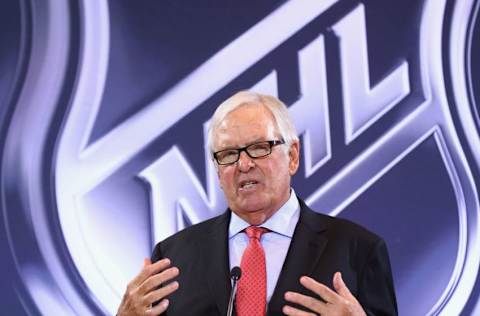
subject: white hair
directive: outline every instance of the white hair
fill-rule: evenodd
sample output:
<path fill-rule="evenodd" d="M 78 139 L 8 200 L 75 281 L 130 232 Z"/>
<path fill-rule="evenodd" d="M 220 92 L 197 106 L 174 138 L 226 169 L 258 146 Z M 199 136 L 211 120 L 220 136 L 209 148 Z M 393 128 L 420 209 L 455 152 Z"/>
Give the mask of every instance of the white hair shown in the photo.
<path fill-rule="evenodd" d="M 276 127 L 278 132 L 287 145 L 286 148 L 290 148 L 290 145 L 299 139 L 291 117 L 285 104 L 276 97 L 249 91 L 240 91 L 229 98 L 219 105 L 212 117 L 208 130 L 207 146 L 211 154 L 214 152 L 213 144 L 214 144 L 214 136 L 215 131 L 228 114 L 243 105 L 251 105 L 251 104 L 265 107 L 273 115 Z"/>

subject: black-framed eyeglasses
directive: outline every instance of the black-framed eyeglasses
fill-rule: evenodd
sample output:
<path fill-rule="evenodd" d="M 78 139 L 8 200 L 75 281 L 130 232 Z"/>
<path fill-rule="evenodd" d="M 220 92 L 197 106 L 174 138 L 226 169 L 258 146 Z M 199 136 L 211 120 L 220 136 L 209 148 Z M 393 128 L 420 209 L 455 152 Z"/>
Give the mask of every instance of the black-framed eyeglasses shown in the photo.
<path fill-rule="evenodd" d="M 245 147 L 232 149 L 227 149 L 215 152 L 213 156 L 219 165 L 225 165 L 232 164 L 238 161 L 240 157 L 240 152 L 245 151 L 250 158 L 261 158 L 270 155 L 272 151 L 272 147 L 278 145 L 285 144 L 285 140 L 271 140 L 269 141 L 263 141 L 251 144 Z"/>

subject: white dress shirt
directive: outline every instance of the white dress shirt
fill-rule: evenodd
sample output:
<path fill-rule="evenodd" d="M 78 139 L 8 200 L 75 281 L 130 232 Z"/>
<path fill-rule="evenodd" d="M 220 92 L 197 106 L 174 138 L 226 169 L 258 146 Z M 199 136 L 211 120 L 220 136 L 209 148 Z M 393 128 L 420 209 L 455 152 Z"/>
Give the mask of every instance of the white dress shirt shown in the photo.
<path fill-rule="evenodd" d="M 295 193 L 293 189 L 291 189 L 290 197 L 288 201 L 264 223 L 260 227 L 268 228 L 269 232 L 262 234 L 261 243 L 265 251 L 267 282 L 267 303 L 269 302 L 275 287 L 285 259 L 300 214 L 299 203 Z M 232 212 L 229 227 L 229 255 L 230 269 L 236 266 L 240 266 L 242 255 L 249 242 L 247 235 L 243 230 L 251 225 Z"/>

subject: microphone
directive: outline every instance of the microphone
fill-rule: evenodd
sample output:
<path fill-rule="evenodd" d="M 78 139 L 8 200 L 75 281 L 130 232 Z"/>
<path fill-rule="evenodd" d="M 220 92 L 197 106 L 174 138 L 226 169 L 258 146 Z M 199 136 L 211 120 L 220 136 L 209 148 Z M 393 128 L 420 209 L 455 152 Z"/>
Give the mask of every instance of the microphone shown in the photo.
<path fill-rule="evenodd" d="M 231 316 L 233 315 L 234 303 L 236 295 L 237 289 L 237 283 L 240 278 L 242 273 L 240 267 L 236 266 L 231 269 L 230 273 L 230 277 L 232 281 L 232 289 L 229 301 L 227 313 L 227 316 Z"/>

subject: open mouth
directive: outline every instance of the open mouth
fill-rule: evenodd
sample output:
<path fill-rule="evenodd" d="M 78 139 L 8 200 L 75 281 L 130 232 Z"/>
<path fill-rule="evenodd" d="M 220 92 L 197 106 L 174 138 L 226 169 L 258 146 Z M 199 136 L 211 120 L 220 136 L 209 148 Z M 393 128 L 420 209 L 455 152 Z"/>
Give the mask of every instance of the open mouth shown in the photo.
<path fill-rule="evenodd" d="M 255 188 L 258 183 L 259 182 L 254 180 L 250 180 L 248 181 L 244 181 L 240 183 L 240 190 L 250 190 Z"/>

